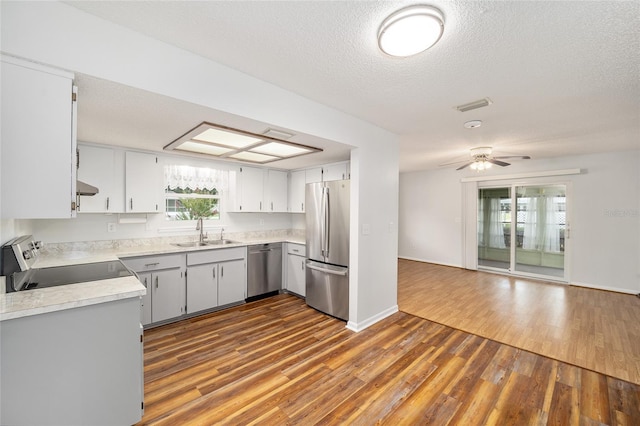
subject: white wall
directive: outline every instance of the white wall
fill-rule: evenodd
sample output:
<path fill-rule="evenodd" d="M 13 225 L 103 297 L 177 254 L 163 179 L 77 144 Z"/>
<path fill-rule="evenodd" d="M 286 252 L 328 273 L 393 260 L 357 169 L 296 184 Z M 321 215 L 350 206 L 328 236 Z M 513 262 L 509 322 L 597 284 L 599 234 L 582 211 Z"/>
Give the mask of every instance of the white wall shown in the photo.
<path fill-rule="evenodd" d="M 539 179 L 540 182 L 569 183 L 572 191 L 570 200 L 571 230 L 570 250 L 568 259 L 570 283 L 592 287 L 634 293 L 640 292 L 640 210 L 640 151 L 630 151 L 517 162 L 506 168 L 490 170 L 486 175 L 505 175 L 517 173 L 580 168 L 584 172 L 578 175 Z M 462 185 L 459 180 L 463 177 L 480 176 L 474 172 L 454 172 L 448 169 L 421 172 L 406 173 L 400 175 L 400 219 L 399 256 L 407 258 L 462 267 L 462 225 L 457 221 L 463 214 L 461 207 Z"/>
<path fill-rule="evenodd" d="M 427 171 L 400 174 L 400 194 L 399 253 L 400 257 L 453 266 L 462 266 L 462 227 L 461 223 L 462 211 L 462 199 L 460 177 L 454 170 L 444 169 L 445 170 Z"/>
<path fill-rule="evenodd" d="M 356 172 L 352 171 L 352 185 L 364 195 L 359 199 L 352 198 L 363 212 L 376 212 L 351 218 L 357 221 L 368 220 L 367 215 L 372 215 L 372 222 L 397 222 L 397 175 L 389 182 L 387 173 L 379 173 L 381 169 L 398 170 L 397 136 L 373 125 L 222 65 L 100 19 L 58 2 L 1 2 L 1 39 L 3 52 L 57 67 L 202 105 L 215 110 L 290 129 L 358 148 L 361 153 L 360 158 L 368 163 Z M 396 270 L 397 244 L 381 246 L 368 246 L 365 240 L 355 247 L 367 255 L 371 263 L 367 265 L 369 280 L 351 280 L 351 291 L 356 291 L 358 308 L 349 317 L 356 325 L 365 323 L 376 315 L 394 308 L 396 298 L 387 298 L 388 293 L 396 293 L 397 281 L 388 277 Z M 379 197 L 368 196 L 377 188 L 388 188 L 387 205 L 381 210 Z M 388 240 L 387 229 L 373 227 L 370 239 Z M 360 296 L 368 287 L 386 290 L 361 299 Z M 361 227 L 359 221 L 351 227 Z M 364 317 L 375 310 L 376 314 Z"/>

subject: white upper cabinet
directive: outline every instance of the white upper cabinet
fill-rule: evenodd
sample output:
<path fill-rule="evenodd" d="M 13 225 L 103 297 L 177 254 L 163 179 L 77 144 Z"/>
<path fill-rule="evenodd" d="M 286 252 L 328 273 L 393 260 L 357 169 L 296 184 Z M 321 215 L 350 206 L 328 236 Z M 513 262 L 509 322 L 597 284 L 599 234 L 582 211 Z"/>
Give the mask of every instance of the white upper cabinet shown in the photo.
<path fill-rule="evenodd" d="M 127 151 L 125 157 L 125 192 L 126 196 L 125 203 L 125 211 L 128 213 L 138 213 L 161 212 L 165 211 L 165 204 L 163 198 L 163 180 L 162 167 L 158 160 L 157 156 L 153 154 L 133 152 Z"/>
<path fill-rule="evenodd" d="M 283 171 L 272 170 L 268 170 L 265 187 L 265 203 L 263 211 L 270 212 L 287 212 L 287 188 L 288 184 L 287 179 L 287 173 Z"/>
<path fill-rule="evenodd" d="M 235 179 L 231 178 L 230 186 L 230 190 L 235 193 L 231 195 L 234 200 L 232 210 L 236 212 L 287 212 L 287 173 L 282 171 L 262 169 L 260 168 L 241 166 L 238 171 L 229 176 L 235 176 Z"/>
<path fill-rule="evenodd" d="M 323 171 L 322 167 L 317 167 L 319 168 L 306 169 L 305 172 L 305 177 L 306 183 L 311 183 L 322 182 Z"/>
<path fill-rule="evenodd" d="M 3 55 L 1 61 L 1 171 L 1 218 L 69 218 L 75 216 L 76 182 L 76 130 L 75 114 L 76 106 L 72 74 Z"/>
<path fill-rule="evenodd" d="M 349 179 L 349 172 L 348 162 L 331 164 L 323 166 L 323 181 L 329 181 L 342 180 Z"/>
<path fill-rule="evenodd" d="M 237 174 L 236 196 L 237 208 L 234 210 L 241 212 L 261 212 L 263 207 L 264 179 L 264 169 L 249 167 L 242 166 Z"/>
<path fill-rule="evenodd" d="M 79 196 L 78 213 L 119 213 L 124 212 L 124 152 L 110 148 L 78 144 L 78 179 L 99 189 L 98 194 L 91 196 Z"/>
<path fill-rule="evenodd" d="M 305 199 L 306 170 L 300 170 L 289 173 L 288 200 L 288 211 L 292 213 L 305 213 L 304 205 Z"/>

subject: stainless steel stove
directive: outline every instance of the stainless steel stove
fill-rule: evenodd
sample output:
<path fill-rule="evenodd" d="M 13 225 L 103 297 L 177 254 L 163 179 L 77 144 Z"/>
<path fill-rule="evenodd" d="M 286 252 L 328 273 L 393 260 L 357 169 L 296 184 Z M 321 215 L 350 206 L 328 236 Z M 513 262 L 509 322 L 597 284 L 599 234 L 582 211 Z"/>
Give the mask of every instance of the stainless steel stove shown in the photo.
<path fill-rule="evenodd" d="M 31 235 L 25 235 L 10 241 L 2 247 L 2 275 L 6 276 L 6 292 L 12 292 L 36 289 L 115 278 L 135 275 L 119 260 L 46 268 L 32 268 L 39 255 L 42 245 L 41 241 L 35 241 Z"/>

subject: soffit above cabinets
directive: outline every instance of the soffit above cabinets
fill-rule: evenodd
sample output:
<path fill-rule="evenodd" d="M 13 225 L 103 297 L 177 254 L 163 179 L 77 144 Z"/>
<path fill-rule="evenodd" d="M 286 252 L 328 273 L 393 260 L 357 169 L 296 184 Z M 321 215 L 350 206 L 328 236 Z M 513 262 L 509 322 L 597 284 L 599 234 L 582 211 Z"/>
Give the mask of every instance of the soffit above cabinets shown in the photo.
<path fill-rule="evenodd" d="M 285 159 L 321 152 L 322 149 L 284 140 L 284 138 L 295 136 L 280 130 L 268 129 L 262 134 L 258 134 L 208 122 L 204 122 L 164 147 L 164 151 L 180 151 L 199 154 L 222 159 L 263 164 Z"/>

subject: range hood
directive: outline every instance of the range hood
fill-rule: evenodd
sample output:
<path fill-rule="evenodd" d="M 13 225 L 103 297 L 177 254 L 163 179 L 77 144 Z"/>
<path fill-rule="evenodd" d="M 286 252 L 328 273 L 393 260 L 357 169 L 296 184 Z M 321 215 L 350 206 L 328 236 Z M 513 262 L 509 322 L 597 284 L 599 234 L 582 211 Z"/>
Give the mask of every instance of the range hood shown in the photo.
<path fill-rule="evenodd" d="M 79 196 L 91 196 L 95 195 L 99 193 L 99 189 L 96 187 L 79 180 L 77 180 L 76 183 L 76 194 Z"/>

